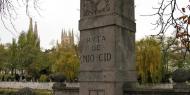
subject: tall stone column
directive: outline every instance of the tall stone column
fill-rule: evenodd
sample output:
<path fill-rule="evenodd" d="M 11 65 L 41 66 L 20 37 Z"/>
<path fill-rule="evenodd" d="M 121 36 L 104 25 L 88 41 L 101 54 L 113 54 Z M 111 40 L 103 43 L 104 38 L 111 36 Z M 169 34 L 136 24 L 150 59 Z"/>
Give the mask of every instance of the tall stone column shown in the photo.
<path fill-rule="evenodd" d="M 81 9 L 79 26 L 80 32 L 80 41 L 79 45 L 80 57 L 81 64 L 80 65 L 80 72 L 79 76 L 80 86 L 80 91 L 79 95 L 123 95 L 123 86 L 125 82 L 129 85 L 136 82 L 135 59 L 135 35 L 136 27 L 134 15 L 134 0 L 81 0 Z"/>

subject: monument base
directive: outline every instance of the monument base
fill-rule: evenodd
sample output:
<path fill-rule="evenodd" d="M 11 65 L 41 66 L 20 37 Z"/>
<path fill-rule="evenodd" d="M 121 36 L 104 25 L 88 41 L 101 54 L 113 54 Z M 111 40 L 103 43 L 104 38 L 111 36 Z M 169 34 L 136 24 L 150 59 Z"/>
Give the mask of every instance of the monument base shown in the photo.
<path fill-rule="evenodd" d="M 80 85 L 80 94 L 78 95 L 123 95 L 123 89 L 121 89 L 123 86 L 123 82 L 81 82 Z"/>

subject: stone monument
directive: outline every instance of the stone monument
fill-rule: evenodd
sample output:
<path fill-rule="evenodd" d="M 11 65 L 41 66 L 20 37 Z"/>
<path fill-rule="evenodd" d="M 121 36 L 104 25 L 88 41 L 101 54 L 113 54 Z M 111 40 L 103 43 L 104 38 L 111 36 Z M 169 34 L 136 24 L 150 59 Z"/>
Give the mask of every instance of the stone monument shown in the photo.
<path fill-rule="evenodd" d="M 79 95 L 123 95 L 123 85 L 131 87 L 131 84 L 136 83 L 135 58 L 135 35 L 136 27 L 134 15 L 134 0 L 81 0 L 81 9 L 79 25 L 80 33 L 80 41 L 79 45 L 80 57 L 81 64 L 80 65 L 80 72 L 79 76 L 80 86 L 80 91 Z"/>

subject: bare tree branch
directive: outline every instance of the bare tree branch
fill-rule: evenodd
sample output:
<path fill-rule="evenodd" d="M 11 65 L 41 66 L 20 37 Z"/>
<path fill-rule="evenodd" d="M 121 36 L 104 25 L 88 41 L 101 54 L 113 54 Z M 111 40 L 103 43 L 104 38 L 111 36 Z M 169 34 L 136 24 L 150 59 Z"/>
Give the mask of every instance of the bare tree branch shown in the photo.
<path fill-rule="evenodd" d="M 189 30 L 190 18 L 190 14 L 185 11 L 188 10 L 190 11 L 190 5 L 187 5 L 187 7 L 181 8 L 179 8 L 177 1 L 178 0 L 161 0 L 161 2 L 159 2 L 159 7 L 155 8 L 152 9 L 157 10 L 154 14 L 148 16 L 158 16 L 158 18 L 153 25 L 155 25 L 155 28 L 161 28 L 158 30 L 160 30 L 156 36 L 158 36 L 159 39 L 160 37 L 161 43 L 163 39 L 166 33 L 166 32 L 170 32 L 169 29 L 174 29 L 175 31 L 175 33 L 174 38 L 175 38 L 173 42 L 176 40 L 179 40 L 180 42 L 179 44 L 181 45 L 182 53 L 184 53 L 184 56 L 186 56 L 187 52 L 190 52 L 190 37 Z M 172 42 L 167 49 L 173 44 Z M 181 16 L 176 16 L 179 15 Z"/>
<path fill-rule="evenodd" d="M 16 28 L 13 22 L 16 20 L 17 16 L 17 12 L 16 8 L 19 7 L 25 8 L 26 15 L 30 17 L 31 10 L 36 10 L 36 11 L 40 16 L 40 8 L 38 2 L 39 4 L 39 0 L 0 0 L 0 12 L 1 22 L 6 30 L 10 32 L 15 35 L 15 33 L 18 33 Z M 10 27 L 7 26 L 12 26 Z"/>

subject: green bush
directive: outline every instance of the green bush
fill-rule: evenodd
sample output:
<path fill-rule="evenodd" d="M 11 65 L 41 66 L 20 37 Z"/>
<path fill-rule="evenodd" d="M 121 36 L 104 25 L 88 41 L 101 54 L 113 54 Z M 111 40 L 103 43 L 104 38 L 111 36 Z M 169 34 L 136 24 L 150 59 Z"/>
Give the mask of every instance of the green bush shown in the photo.
<path fill-rule="evenodd" d="M 0 81 L 4 81 L 2 80 L 4 75 L 2 74 L 0 74 Z"/>
<path fill-rule="evenodd" d="M 4 81 L 14 81 L 14 76 L 13 76 L 10 74 L 5 74 L 4 77 Z"/>
<path fill-rule="evenodd" d="M 172 78 L 174 82 L 178 83 L 182 83 L 187 81 L 188 79 L 189 74 L 188 71 L 182 68 L 180 68 L 176 70 L 173 72 Z"/>
<path fill-rule="evenodd" d="M 42 82 L 47 82 L 48 81 L 48 77 L 45 75 L 41 75 L 39 81 Z"/>
<path fill-rule="evenodd" d="M 63 73 L 59 72 L 52 74 L 48 77 L 50 78 L 52 82 L 63 82 L 67 79 L 66 78 Z"/>
<path fill-rule="evenodd" d="M 28 75 L 26 77 L 25 75 L 26 81 L 31 81 L 32 80 L 32 76 Z"/>

